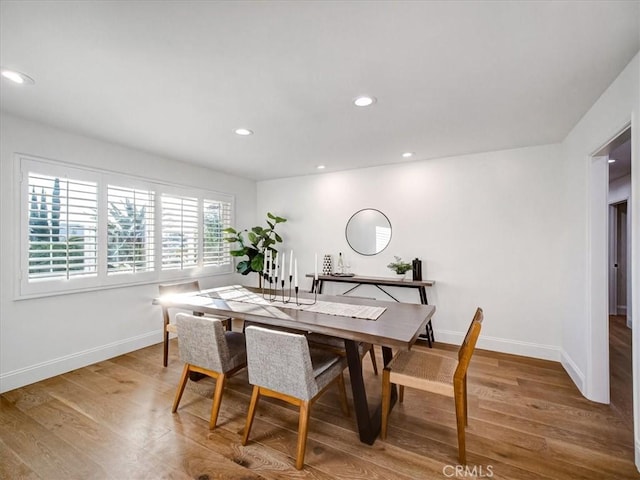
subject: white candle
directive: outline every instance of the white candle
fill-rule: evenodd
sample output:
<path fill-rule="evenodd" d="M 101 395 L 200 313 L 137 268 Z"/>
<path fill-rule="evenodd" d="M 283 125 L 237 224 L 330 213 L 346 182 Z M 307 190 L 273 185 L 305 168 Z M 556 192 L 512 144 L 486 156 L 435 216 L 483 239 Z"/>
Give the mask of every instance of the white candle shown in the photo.
<path fill-rule="evenodd" d="M 317 282 L 318 278 L 318 271 L 317 267 L 318 257 L 317 253 L 315 253 L 314 270 L 314 278 Z"/>
<path fill-rule="evenodd" d="M 274 278 L 277 279 L 278 277 L 278 270 L 277 253 L 274 257 L 273 263 L 274 273 Z"/>
<path fill-rule="evenodd" d="M 283 254 L 282 257 L 282 261 L 281 274 L 282 280 L 285 280 L 285 261 L 286 255 Z"/>
<path fill-rule="evenodd" d="M 298 271 L 297 262 L 297 258 L 293 261 L 295 262 L 294 277 L 294 286 L 297 287 L 298 287 Z"/>
<path fill-rule="evenodd" d="M 294 260 L 293 254 L 293 250 L 291 249 L 290 253 L 289 270 L 289 276 L 291 279 L 293 272 L 292 274 L 293 262 L 293 258 Z"/>
<path fill-rule="evenodd" d="M 263 257 L 263 275 L 264 277 L 267 273 L 267 263 L 268 265 L 267 258 L 267 252 L 264 252 Z"/>

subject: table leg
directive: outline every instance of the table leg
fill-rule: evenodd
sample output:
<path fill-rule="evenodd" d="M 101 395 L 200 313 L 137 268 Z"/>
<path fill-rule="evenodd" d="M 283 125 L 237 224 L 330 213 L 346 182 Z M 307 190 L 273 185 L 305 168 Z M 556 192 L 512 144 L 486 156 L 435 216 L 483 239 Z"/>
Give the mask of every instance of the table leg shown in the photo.
<path fill-rule="evenodd" d="M 381 403 L 370 416 L 365 386 L 362 371 L 361 359 L 358 350 L 358 343 L 352 340 L 345 339 L 345 345 L 352 389 L 353 398 L 360 441 L 367 444 L 372 445 L 380 432 L 381 422 Z M 387 347 L 383 347 L 383 353 L 384 363 L 386 366 L 392 357 L 392 353 L 391 349 Z M 391 395 L 391 409 L 397 401 L 397 388 L 393 384 Z"/>
<path fill-rule="evenodd" d="M 426 326 L 425 336 L 421 335 L 421 338 L 426 338 L 429 348 L 432 348 L 432 343 L 435 341 L 433 331 L 431 320 L 430 319 Z M 425 305 L 429 305 L 428 304 L 427 296 L 425 287 L 419 287 L 418 289 L 421 303 Z"/>

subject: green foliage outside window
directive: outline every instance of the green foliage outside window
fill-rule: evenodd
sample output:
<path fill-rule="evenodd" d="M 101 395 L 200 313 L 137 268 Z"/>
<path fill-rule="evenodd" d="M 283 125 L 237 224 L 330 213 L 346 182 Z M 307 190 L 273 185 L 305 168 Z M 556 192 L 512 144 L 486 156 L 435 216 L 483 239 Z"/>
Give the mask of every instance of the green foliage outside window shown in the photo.
<path fill-rule="evenodd" d="M 50 210 L 45 187 L 41 188 L 39 202 L 35 187 L 32 187 L 30 202 L 29 227 L 29 274 L 44 274 L 54 272 L 76 271 L 84 269 L 84 238 L 80 236 L 72 236 L 61 242 L 60 235 L 60 211 L 61 207 L 60 194 L 60 183 L 59 178 L 55 178 L 51 193 Z"/>
<path fill-rule="evenodd" d="M 127 198 L 124 205 L 110 202 L 109 211 L 110 215 L 108 225 L 108 270 L 136 270 L 147 266 L 147 255 L 146 248 L 147 238 L 146 209 L 144 205 L 137 209 L 134 203 Z"/>

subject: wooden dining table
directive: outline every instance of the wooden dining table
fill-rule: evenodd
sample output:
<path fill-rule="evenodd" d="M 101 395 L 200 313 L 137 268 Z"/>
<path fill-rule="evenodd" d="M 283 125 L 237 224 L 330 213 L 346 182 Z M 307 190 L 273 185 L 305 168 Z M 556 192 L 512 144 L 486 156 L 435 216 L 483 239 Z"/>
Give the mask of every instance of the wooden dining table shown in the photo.
<path fill-rule="evenodd" d="M 381 346 L 385 365 L 392 359 L 393 350 L 407 350 L 412 346 L 435 312 L 435 306 L 428 305 L 391 302 L 347 296 L 315 295 L 311 293 L 300 293 L 298 299 L 300 303 L 325 302 L 340 304 L 379 307 L 385 310 L 374 320 L 310 311 L 311 305 L 292 308 L 294 303 L 269 302 L 263 291 L 259 289 L 235 285 L 215 288 L 192 293 L 168 295 L 154 299 L 153 304 L 240 319 L 262 324 L 339 337 L 344 340 L 360 442 L 372 445 L 379 434 L 381 418 L 381 403 L 370 412 L 358 347 L 359 341 Z M 228 293 L 237 290 L 264 299 L 257 303 L 228 299 Z M 392 390 L 392 408 L 398 398 L 395 386 Z M 276 298 L 281 301 L 281 293 Z"/>

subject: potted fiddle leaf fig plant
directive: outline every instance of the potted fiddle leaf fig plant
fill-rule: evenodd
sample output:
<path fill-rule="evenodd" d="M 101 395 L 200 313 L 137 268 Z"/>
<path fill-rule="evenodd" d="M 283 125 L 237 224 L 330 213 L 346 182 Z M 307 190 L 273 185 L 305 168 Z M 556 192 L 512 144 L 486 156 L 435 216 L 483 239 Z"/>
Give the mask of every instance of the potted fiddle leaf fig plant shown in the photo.
<path fill-rule="evenodd" d="M 230 254 L 235 257 L 247 257 L 237 263 L 236 268 L 237 272 L 243 275 L 247 275 L 253 272 L 263 272 L 265 257 L 269 250 L 274 255 L 278 252 L 274 247 L 277 243 L 281 243 L 282 239 L 275 230 L 277 225 L 286 222 L 287 220 L 271 213 L 267 213 L 267 228 L 260 226 L 256 226 L 250 229 L 246 229 L 238 231 L 233 228 L 227 228 L 223 231 L 229 235 L 224 239 L 228 242 L 235 243 L 239 248 L 230 251 Z"/>
<path fill-rule="evenodd" d="M 412 264 L 402 261 L 401 257 L 394 256 L 395 261 L 387 265 L 387 267 L 394 271 L 397 275 L 403 279 L 408 271 L 412 270 Z"/>

